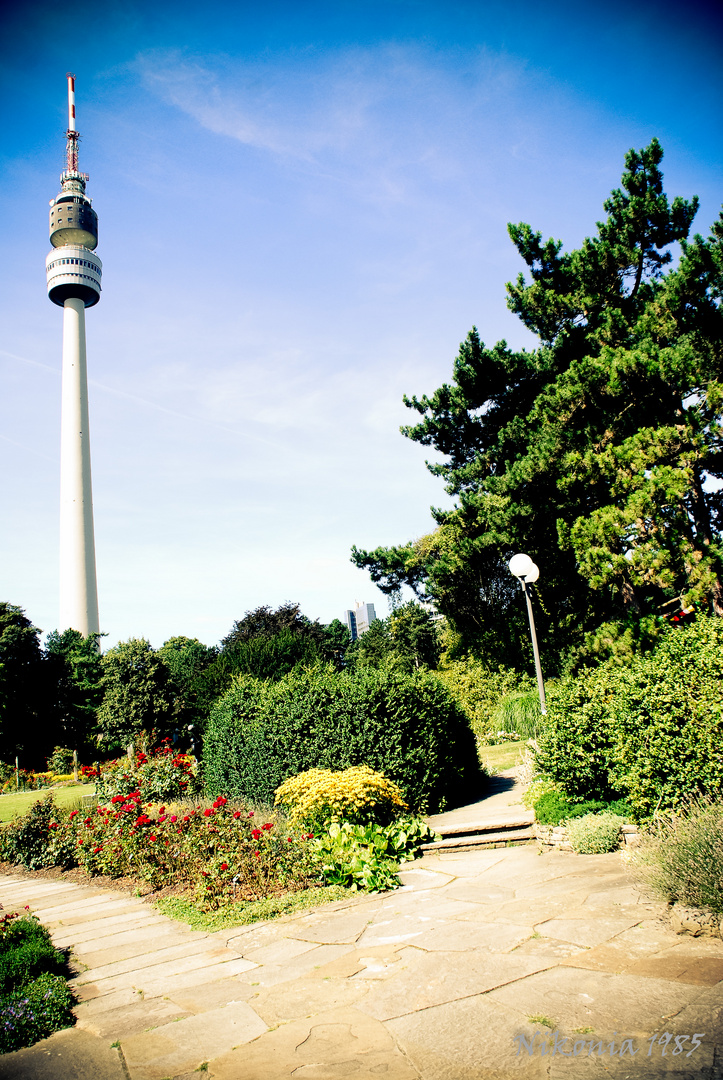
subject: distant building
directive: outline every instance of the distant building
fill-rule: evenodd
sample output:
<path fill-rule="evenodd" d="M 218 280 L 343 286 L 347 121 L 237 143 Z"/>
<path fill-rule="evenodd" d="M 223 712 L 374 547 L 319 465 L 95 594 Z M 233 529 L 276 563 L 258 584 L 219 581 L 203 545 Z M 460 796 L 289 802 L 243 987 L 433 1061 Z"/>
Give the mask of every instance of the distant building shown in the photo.
<path fill-rule="evenodd" d="M 362 603 L 356 602 L 354 610 L 347 610 L 345 613 L 345 621 L 353 642 L 368 630 L 370 626 L 377 618 L 373 604 Z"/>

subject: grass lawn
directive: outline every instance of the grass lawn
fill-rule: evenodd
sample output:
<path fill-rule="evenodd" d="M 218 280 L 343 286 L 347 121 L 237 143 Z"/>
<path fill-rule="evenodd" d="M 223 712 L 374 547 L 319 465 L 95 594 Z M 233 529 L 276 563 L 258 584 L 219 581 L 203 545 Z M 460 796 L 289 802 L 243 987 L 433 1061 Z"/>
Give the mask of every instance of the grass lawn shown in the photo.
<path fill-rule="evenodd" d="M 19 815 L 26 812 L 35 801 L 42 798 L 50 789 L 45 788 L 36 791 L 18 792 L 0 795 L 0 822 L 6 822 Z M 83 795 L 93 794 L 94 790 L 94 784 L 86 784 L 76 786 L 52 789 L 52 794 L 56 805 L 68 808 L 79 806 Z"/>
<path fill-rule="evenodd" d="M 505 743 L 497 745 L 483 746 L 480 750 L 481 760 L 491 774 L 497 773 L 511 769 L 522 762 L 526 741 L 515 743 Z"/>

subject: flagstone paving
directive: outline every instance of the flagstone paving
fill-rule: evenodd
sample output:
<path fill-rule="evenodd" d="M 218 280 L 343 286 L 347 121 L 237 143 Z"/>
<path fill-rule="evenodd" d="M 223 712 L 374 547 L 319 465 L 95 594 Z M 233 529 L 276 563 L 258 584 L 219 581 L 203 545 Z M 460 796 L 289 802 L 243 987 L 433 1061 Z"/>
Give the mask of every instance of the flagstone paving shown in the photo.
<path fill-rule="evenodd" d="M 395 892 L 350 900 L 271 922 L 205 934 L 166 918 L 141 899 L 90 886 L 21 877 L 0 877 L 0 902 L 7 911 L 29 906 L 51 930 L 55 942 L 74 951 L 77 1026 L 0 1060 L 0 1077 L 14 1080 L 354 1080 L 723 1080 L 723 941 L 675 935 L 662 919 L 664 907 L 638 893 L 621 855 L 579 856 L 527 846 L 429 854 L 401 874 L 403 887 Z M 668 1045 L 649 1041 L 670 1032 Z M 689 1054 L 693 1033 L 702 1045 Z"/>

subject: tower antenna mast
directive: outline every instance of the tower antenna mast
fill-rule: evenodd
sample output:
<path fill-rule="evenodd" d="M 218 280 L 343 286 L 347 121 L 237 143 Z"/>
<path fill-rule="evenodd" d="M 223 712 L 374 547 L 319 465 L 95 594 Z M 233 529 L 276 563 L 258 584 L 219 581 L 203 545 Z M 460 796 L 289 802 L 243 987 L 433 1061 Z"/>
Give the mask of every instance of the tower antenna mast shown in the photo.
<path fill-rule="evenodd" d="M 68 128 L 66 132 L 66 169 L 60 176 L 61 192 L 50 203 L 50 241 L 53 249 L 46 259 L 48 296 L 52 302 L 63 308 L 63 345 L 61 423 L 60 532 L 60 630 L 75 629 L 86 637 L 100 634 L 98 611 L 90 457 L 85 325 L 85 308 L 93 306 L 100 300 L 102 264 L 95 252 L 98 239 L 98 218 L 84 190 L 89 177 L 78 169 L 78 140 L 75 110 L 75 76 L 68 72 Z"/>

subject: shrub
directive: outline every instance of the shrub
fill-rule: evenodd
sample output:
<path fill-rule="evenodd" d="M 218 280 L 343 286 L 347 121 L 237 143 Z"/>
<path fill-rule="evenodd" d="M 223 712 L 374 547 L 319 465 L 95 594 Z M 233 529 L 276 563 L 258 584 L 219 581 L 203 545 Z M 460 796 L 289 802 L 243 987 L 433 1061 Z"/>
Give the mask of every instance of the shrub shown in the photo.
<path fill-rule="evenodd" d="M 22 865 L 25 869 L 34 870 L 56 865 L 67 866 L 72 863 L 72 853 L 69 845 L 63 838 L 54 836 L 50 826 L 59 813 L 50 793 L 34 803 L 25 814 L 14 819 L 0 829 L 0 858 L 10 863 Z"/>
<path fill-rule="evenodd" d="M 74 758 L 73 750 L 56 746 L 47 761 L 48 770 L 53 774 L 66 774 L 72 772 L 73 768 Z"/>
<path fill-rule="evenodd" d="M 567 828 L 568 838 L 574 851 L 580 854 L 591 854 L 604 853 L 616 850 L 619 845 L 620 829 L 622 823 L 620 816 L 607 813 L 589 813 L 568 821 Z"/>
<path fill-rule="evenodd" d="M 422 843 L 438 838 L 424 822 L 410 818 L 400 820 L 386 827 L 370 824 L 365 826 L 348 822 L 332 822 L 327 832 L 315 842 L 326 883 L 343 885 L 355 890 L 359 888 L 376 891 L 395 888 L 400 884 L 397 875 L 399 861 L 414 859 Z"/>
<path fill-rule="evenodd" d="M 204 741 L 203 774 L 209 793 L 223 792 L 252 803 L 272 803 L 274 791 L 289 777 L 316 767 L 338 770 L 365 764 L 398 784 L 408 805 L 415 812 L 439 810 L 456 798 L 460 804 L 471 800 L 479 790 L 481 777 L 472 734 L 465 717 L 444 685 L 426 670 L 410 674 L 365 668 L 347 674 L 323 670 L 293 672 L 276 683 L 263 683 L 240 677 L 211 711 Z"/>
<path fill-rule="evenodd" d="M 0 918 L 0 1053 L 6 1053 L 27 1046 L 59 1029 L 73 1024 L 72 997 L 65 980 L 60 974 L 65 964 L 64 954 L 53 947 L 49 933 L 34 916 L 9 913 Z"/>
<path fill-rule="evenodd" d="M 632 864 L 635 872 L 657 896 L 669 901 L 679 900 L 689 906 L 708 908 L 723 916 L 723 804 L 709 800 L 701 800 L 688 805 L 683 812 L 668 819 L 656 818 L 654 831 L 643 837 L 639 848 L 634 852 Z"/>
<path fill-rule="evenodd" d="M 54 947 L 48 931 L 32 916 L 18 917 L 14 914 L 4 917 L 0 937 L 0 994 L 4 995 L 22 986 L 30 980 L 44 973 L 56 974 L 62 971 L 65 963 L 64 954 Z"/>
<path fill-rule="evenodd" d="M 533 804 L 536 819 L 539 823 L 557 826 L 563 822 L 591 814 L 603 812 L 626 818 L 630 816 L 630 807 L 622 800 L 612 803 L 607 803 L 601 800 L 587 800 L 583 802 L 576 803 L 568 799 L 559 792 L 554 790 L 543 793 Z"/>
<path fill-rule="evenodd" d="M 71 1026 L 75 1023 L 72 994 L 64 978 L 58 975 L 44 974 L 23 987 L 2 998 L 2 1006 L 0 1010 L 0 1053 L 5 1054 L 33 1044 L 59 1030 Z"/>
<path fill-rule="evenodd" d="M 649 820 L 657 808 L 673 810 L 686 804 L 690 799 L 719 791 L 723 782 L 723 756 L 720 751 L 723 734 L 723 620 L 700 615 L 693 625 L 668 629 L 651 652 L 634 658 L 630 665 L 622 668 L 611 661 L 557 685 L 550 697 L 548 719 L 539 739 L 538 766 L 571 800 L 600 799 L 610 801 L 624 796 L 637 820 Z"/>
<path fill-rule="evenodd" d="M 167 739 L 158 748 L 147 755 L 141 751 L 134 755 L 133 762 L 126 756 L 104 763 L 96 780 L 96 792 L 100 801 L 109 801 L 113 796 L 126 794 L 131 790 L 139 790 L 142 802 L 167 802 L 196 795 L 200 789 L 195 758 L 190 755 L 174 752 Z"/>
<path fill-rule="evenodd" d="M 286 780 L 276 791 L 275 805 L 281 805 L 293 821 L 304 823 L 318 831 L 334 817 L 358 824 L 387 824 L 402 811 L 407 809 L 398 786 L 366 766 L 357 766 L 340 772 L 324 769 L 312 769 Z"/>
<path fill-rule="evenodd" d="M 501 666 L 496 670 L 490 670 L 481 662 L 471 657 L 465 657 L 461 659 L 443 661 L 436 675 L 447 687 L 454 698 L 465 713 L 480 744 L 489 743 L 496 729 L 502 727 L 509 730 L 506 723 L 496 715 L 502 699 L 517 694 L 526 696 L 533 693 L 535 683 L 531 677 Z"/>

